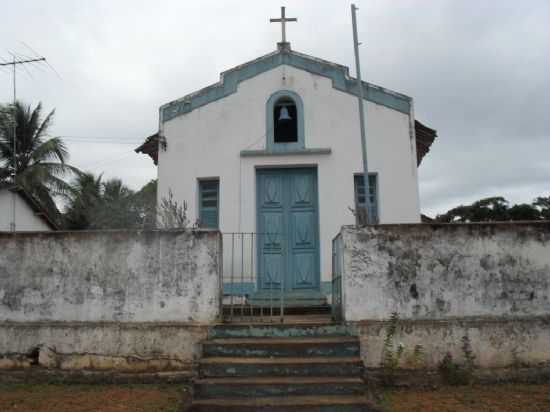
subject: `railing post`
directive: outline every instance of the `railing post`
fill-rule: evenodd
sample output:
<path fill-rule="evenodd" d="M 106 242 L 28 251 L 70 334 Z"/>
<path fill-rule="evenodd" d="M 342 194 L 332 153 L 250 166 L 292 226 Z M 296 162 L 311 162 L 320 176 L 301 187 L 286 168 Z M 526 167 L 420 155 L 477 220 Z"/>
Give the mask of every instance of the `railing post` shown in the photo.
<path fill-rule="evenodd" d="M 244 233 L 241 233 L 241 285 L 242 296 L 241 305 L 241 317 L 245 316 L 244 315 L 245 298 L 244 287 Z"/>
<path fill-rule="evenodd" d="M 230 282 L 231 286 L 230 307 L 230 320 L 234 319 L 233 318 L 234 312 L 233 313 L 234 307 L 234 293 L 235 295 L 234 286 L 234 237 L 235 233 L 231 233 L 232 244 L 231 265 L 231 269 Z"/>

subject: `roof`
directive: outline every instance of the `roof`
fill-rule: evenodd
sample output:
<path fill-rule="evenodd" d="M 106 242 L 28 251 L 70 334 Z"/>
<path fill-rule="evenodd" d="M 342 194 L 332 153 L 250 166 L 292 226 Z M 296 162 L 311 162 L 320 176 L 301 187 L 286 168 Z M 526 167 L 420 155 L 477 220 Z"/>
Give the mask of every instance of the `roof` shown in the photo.
<path fill-rule="evenodd" d="M 49 215 L 45 208 L 27 191 L 23 188 L 19 186 L 14 186 L 10 184 L 0 184 L 0 191 L 4 190 L 8 190 L 16 193 L 26 202 L 28 206 L 32 209 L 36 216 L 40 217 L 52 230 L 60 230 L 59 226 L 55 222 Z"/>
<path fill-rule="evenodd" d="M 416 151 L 417 149 L 417 166 L 419 166 L 422 160 L 429 151 L 432 144 L 437 136 L 437 131 L 433 129 L 426 126 L 415 119 Z"/>
<path fill-rule="evenodd" d="M 291 50 L 289 43 L 279 43 L 277 50 L 228 70 L 221 73 L 220 81 L 190 94 L 161 106 L 161 121 L 165 122 L 236 92 L 239 83 L 272 69 L 281 65 L 287 65 L 310 72 L 314 74 L 332 79 L 333 87 L 338 90 L 358 96 L 357 79 L 350 76 L 348 67 Z M 406 114 L 410 114 L 412 101 L 411 97 L 362 81 L 364 99 L 388 107 Z"/>
<path fill-rule="evenodd" d="M 141 153 L 149 155 L 153 160 L 155 165 L 159 164 L 158 163 L 158 152 L 159 136 L 158 132 L 149 136 L 145 139 L 144 143 L 134 150 L 137 153 Z"/>

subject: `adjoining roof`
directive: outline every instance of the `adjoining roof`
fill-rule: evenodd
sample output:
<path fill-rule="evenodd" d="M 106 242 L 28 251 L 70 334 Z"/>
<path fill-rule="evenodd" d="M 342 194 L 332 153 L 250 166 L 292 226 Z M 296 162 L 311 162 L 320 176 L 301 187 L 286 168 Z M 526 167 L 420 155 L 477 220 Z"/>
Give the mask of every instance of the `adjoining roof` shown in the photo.
<path fill-rule="evenodd" d="M 415 119 L 416 150 L 417 152 L 417 166 L 419 166 L 422 160 L 429 151 L 432 144 L 437 136 L 437 131 L 426 126 Z"/>
<path fill-rule="evenodd" d="M 153 160 L 155 165 L 159 164 L 158 163 L 158 154 L 159 136 L 158 132 L 149 136 L 145 139 L 144 143 L 134 150 L 137 153 L 141 153 L 149 155 Z"/>
<path fill-rule="evenodd" d="M 164 105 L 160 109 L 162 123 L 167 121 L 236 92 L 239 83 L 281 65 L 287 65 L 332 79 L 333 87 L 338 90 L 355 95 L 358 95 L 357 80 L 349 75 L 349 68 L 344 66 L 291 50 L 289 43 L 279 43 L 278 50 L 223 72 L 220 77 L 220 81 L 207 87 Z M 410 113 L 412 99 L 408 96 L 362 81 L 363 93 L 366 100 L 385 106 L 406 114 Z"/>
<path fill-rule="evenodd" d="M 5 190 L 9 190 L 10 192 L 14 192 L 21 196 L 31 209 L 32 209 L 36 216 L 40 217 L 52 230 L 59 230 L 59 227 L 49 215 L 46 210 L 34 197 L 20 186 L 14 186 L 10 184 L 0 184 L 0 191 Z"/>
<path fill-rule="evenodd" d="M 437 136 L 437 131 L 426 126 L 415 119 L 416 151 L 417 149 L 417 166 L 420 166 L 422 160 L 428 152 L 435 139 Z M 135 153 L 142 153 L 151 157 L 156 165 L 158 164 L 158 158 L 159 136 L 158 132 L 148 137 L 142 145 L 135 149 Z"/>

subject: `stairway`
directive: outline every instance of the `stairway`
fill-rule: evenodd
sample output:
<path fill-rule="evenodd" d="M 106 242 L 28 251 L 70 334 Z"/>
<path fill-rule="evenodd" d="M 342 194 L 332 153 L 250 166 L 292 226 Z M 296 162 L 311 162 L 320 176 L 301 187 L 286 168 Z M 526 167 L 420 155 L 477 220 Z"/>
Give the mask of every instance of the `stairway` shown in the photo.
<path fill-rule="evenodd" d="M 375 411 L 365 400 L 365 384 L 362 379 L 363 365 L 360 358 L 358 338 L 350 335 L 344 325 L 324 322 L 293 324 L 231 324 L 217 325 L 210 328 L 208 338 L 203 345 L 203 357 L 199 363 L 199 376 L 194 382 L 194 397 L 191 410 L 198 412 L 237 412 L 280 412 L 284 411 L 321 412 L 335 411 L 342 412 Z"/>

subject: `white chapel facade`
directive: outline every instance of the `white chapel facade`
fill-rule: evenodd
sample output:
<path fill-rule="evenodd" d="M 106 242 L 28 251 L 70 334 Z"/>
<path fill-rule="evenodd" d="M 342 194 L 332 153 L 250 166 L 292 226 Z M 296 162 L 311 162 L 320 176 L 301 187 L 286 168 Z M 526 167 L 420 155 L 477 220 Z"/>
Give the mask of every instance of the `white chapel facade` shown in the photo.
<path fill-rule="evenodd" d="M 348 68 L 291 50 L 290 43 L 279 43 L 276 51 L 222 73 L 219 82 L 160 107 L 160 129 L 138 151 L 151 154 L 145 147 L 154 145 L 154 156 L 158 164 L 158 202 L 172 193 L 175 200 L 188 205 L 188 217 L 202 226 L 218 229 L 223 233 L 257 232 L 254 254 L 257 289 L 278 287 L 278 279 L 285 278 L 289 289 L 319 291 L 331 278 L 332 240 L 342 226 L 357 223 L 351 210 L 365 205 L 365 196 L 362 181 L 362 164 L 356 80 L 350 77 Z M 365 104 L 367 149 L 371 190 L 369 210 L 377 223 L 416 223 L 421 221 L 419 199 L 417 166 L 435 137 L 435 132 L 415 121 L 412 98 L 363 81 Z M 434 134 L 420 141 L 416 134 L 420 127 Z M 230 247 L 224 239 L 224 249 Z"/>

